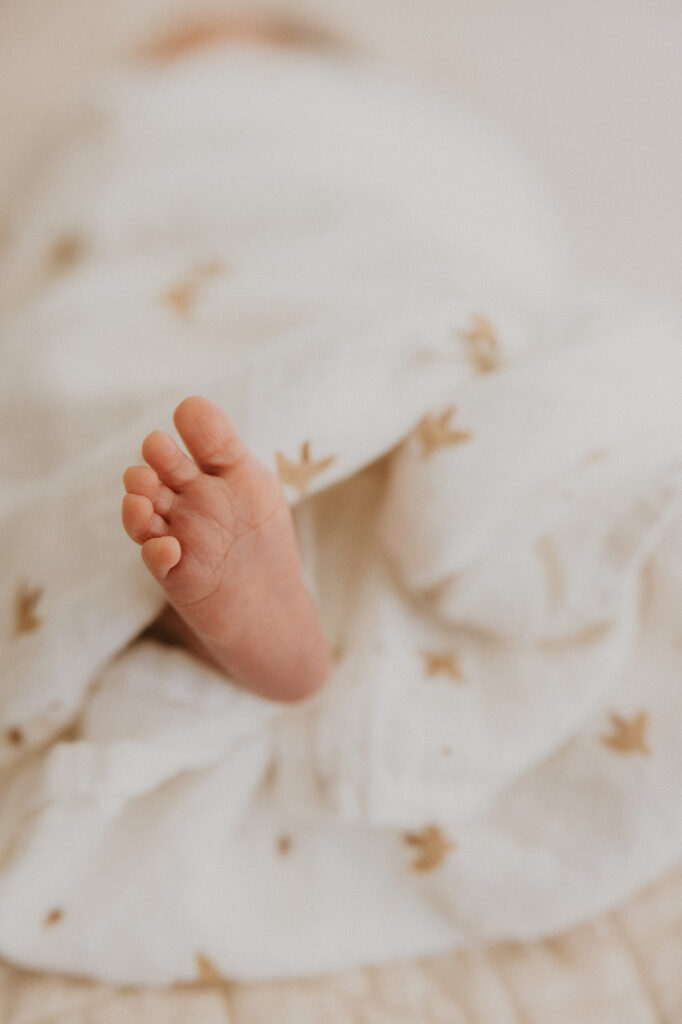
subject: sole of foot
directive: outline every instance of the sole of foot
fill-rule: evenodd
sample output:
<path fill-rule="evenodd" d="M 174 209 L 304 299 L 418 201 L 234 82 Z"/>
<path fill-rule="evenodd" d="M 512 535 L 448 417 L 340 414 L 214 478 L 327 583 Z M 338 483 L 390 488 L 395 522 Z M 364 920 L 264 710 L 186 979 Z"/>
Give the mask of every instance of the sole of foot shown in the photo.
<path fill-rule="evenodd" d="M 165 591 L 168 600 L 186 626 L 197 650 L 209 657 L 231 680 L 266 698 L 283 701 L 303 700 L 320 690 L 331 668 L 331 657 L 315 605 L 303 581 L 295 530 L 289 505 L 277 475 L 251 454 L 241 441 L 228 415 L 210 400 L 193 395 L 176 408 L 173 421 L 190 455 L 186 454 L 169 433 L 156 429 L 143 440 L 142 453 L 146 465 L 130 466 L 124 473 L 123 525 L 130 538 L 140 545 L 144 564 Z"/>

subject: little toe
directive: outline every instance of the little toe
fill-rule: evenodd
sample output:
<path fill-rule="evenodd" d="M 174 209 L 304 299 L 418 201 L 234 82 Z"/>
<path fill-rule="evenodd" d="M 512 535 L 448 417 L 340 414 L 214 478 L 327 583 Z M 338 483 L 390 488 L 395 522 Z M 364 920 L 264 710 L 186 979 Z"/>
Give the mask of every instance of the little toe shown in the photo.
<path fill-rule="evenodd" d="M 155 430 L 146 437 L 142 446 L 142 455 L 152 469 L 156 471 L 161 481 L 174 491 L 181 490 L 193 480 L 198 474 L 199 470 L 195 462 L 182 451 L 170 434 L 160 430 Z"/>
<path fill-rule="evenodd" d="M 248 454 L 248 450 L 240 439 L 230 418 L 221 408 L 206 398 L 193 396 L 182 401 L 175 411 L 174 422 L 188 449 L 202 470 L 209 473 L 219 473 L 235 466 Z"/>
<path fill-rule="evenodd" d="M 153 537 L 160 537 L 167 533 L 168 526 L 164 519 L 154 511 L 154 507 L 150 499 L 142 495 L 129 493 L 124 496 L 122 506 L 122 522 L 127 533 L 134 541 L 140 544 Z"/>
<path fill-rule="evenodd" d="M 175 537 L 167 536 L 147 540 L 142 546 L 141 553 L 145 565 L 156 579 L 162 583 L 169 571 L 179 562 L 181 555 L 181 547 L 179 542 Z"/>

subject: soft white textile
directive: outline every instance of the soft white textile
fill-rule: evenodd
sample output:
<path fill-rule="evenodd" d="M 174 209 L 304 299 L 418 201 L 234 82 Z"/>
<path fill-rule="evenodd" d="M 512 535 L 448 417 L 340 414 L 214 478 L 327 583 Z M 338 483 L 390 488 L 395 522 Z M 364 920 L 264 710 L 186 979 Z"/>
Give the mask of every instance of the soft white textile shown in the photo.
<path fill-rule="evenodd" d="M 561 269 L 530 172 L 467 117 L 448 118 L 430 103 L 355 66 L 240 49 L 159 71 L 117 75 L 75 114 L 27 205 L 2 275 L 2 388 L 3 469 L 1 614 L 8 632 L 0 693 L 0 954 L 23 964 L 133 983 L 192 979 L 206 957 L 223 974 L 247 979 L 308 974 L 438 951 L 492 939 L 546 935 L 613 905 L 672 866 L 682 851 L 679 649 L 682 459 L 679 330 L 654 314 L 558 297 Z M 119 525 L 120 475 L 148 428 L 167 424 L 174 402 L 195 391 L 224 403 L 253 451 L 275 468 L 277 450 L 295 462 L 309 440 L 313 459 L 335 457 L 301 496 L 291 488 L 307 575 L 340 660 L 323 694 L 299 707 L 282 707 L 244 694 L 185 652 L 147 641 L 128 646 L 164 604 Z M 491 323 L 500 365 L 482 373 L 470 332 L 482 313 Z M 614 713 L 626 722 L 645 714 L 641 750 L 608 743 Z M 427 870 L 415 870 L 431 827 L 444 844 Z M 427 655 L 450 653 L 452 671 L 429 672 Z M 444 444 L 429 446 L 439 416 Z"/>
<path fill-rule="evenodd" d="M 679 927 L 682 898 L 682 872 L 678 871 L 611 913 L 560 936 L 540 941 L 479 948 L 414 961 L 345 971 L 309 979 L 131 989 L 46 974 L 35 974 L 0 964 L 0 1012 L 4 1024 L 194 1024 L 317 1024 L 321 1021 L 343 1024 L 519 1024 L 638 1024 L 677 1024 L 682 1003 L 682 988 L 678 967 L 682 953 L 682 938 Z"/>

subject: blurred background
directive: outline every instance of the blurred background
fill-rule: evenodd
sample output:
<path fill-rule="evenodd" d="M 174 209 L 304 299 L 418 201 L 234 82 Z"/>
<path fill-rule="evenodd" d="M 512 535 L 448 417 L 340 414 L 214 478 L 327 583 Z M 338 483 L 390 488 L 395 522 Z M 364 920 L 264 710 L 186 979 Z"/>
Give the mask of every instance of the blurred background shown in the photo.
<path fill-rule="evenodd" d="M 675 0 L 307 0 L 136 0 L 0 0 L 0 195 L 5 195 L 50 123 L 65 94 L 101 66 L 126 60 L 144 42 L 191 21 L 232 12 L 293 15 L 349 40 L 368 55 L 475 107 L 522 146 L 543 174 L 559 206 L 582 279 L 681 307 L 682 303 L 682 211 L 682 2 Z"/>

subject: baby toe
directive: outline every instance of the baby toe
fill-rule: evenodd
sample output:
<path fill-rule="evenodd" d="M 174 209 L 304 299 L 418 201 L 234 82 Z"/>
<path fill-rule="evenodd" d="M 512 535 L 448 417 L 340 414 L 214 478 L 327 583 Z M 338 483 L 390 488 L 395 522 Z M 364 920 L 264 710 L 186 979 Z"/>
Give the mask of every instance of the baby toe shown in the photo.
<path fill-rule="evenodd" d="M 174 491 L 181 490 L 195 478 L 199 472 L 197 465 L 179 447 L 173 438 L 166 431 L 156 430 L 146 437 L 142 446 L 142 455 L 152 469 L 156 471 L 161 481 Z"/>
<path fill-rule="evenodd" d="M 181 547 L 179 541 L 171 536 L 148 539 L 142 546 L 141 552 L 144 563 L 155 578 L 162 582 L 173 567 L 179 562 L 181 555 Z"/>
<path fill-rule="evenodd" d="M 128 493 L 138 494 L 146 497 L 155 503 L 159 491 L 162 486 L 156 471 L 147 466 L 132 466 L 127 468 L 123 475 L 123 481 L 125 488 Z"/>
<path fill-rule="evenodd" d="M 239 437 L 228 415 L 218 406 L 206 398 L 193 396 L 184 400 L 175 410 L 174 421 L 177 428 L 188 449 L 202 470 L 209 473 L 217 473 L 229 469 L 241 460 L 247 453 L 247 449 Z"/>
<path fill-rule="evenodd" d="M 160 537 L 167 533 L 168 526 L 164 519 L 154 511 L 154 507 L 150 499 L 142 495 L 129 493 L 124 496 L 122 506 L 122 520 L 124 528 L 130 537 L 136 542 L 141 544 L 151 537 Z"/>
<path fill-rule="evenodd" d="M 161 482 L 156 471 L 148 466 L 132 466 L 127 469 L 123 476 L 123 481 L 128 493 L 143 495 L 151 501 L 156 512 L 164 518 L 172 509 L 176 499 L 175 493 L 168 487 Z"/>

